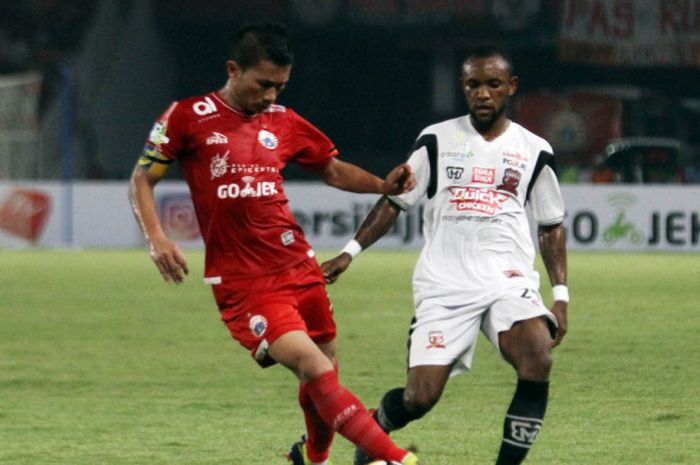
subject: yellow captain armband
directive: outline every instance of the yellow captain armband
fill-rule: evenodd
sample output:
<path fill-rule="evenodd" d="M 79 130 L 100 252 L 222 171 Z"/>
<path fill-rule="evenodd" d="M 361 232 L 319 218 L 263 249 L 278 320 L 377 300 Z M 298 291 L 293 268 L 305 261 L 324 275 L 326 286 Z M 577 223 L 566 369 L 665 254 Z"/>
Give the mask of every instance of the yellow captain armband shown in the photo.
<path fill-rule="evenodd" d="M 149 172 L 157 176 L 163 176 L 169 167 L 173 160 L 167 157 L 155 146 L 149 143 L 147 143 L 142 153 L 137 162 L 137 166 L 145 168 Z"/>

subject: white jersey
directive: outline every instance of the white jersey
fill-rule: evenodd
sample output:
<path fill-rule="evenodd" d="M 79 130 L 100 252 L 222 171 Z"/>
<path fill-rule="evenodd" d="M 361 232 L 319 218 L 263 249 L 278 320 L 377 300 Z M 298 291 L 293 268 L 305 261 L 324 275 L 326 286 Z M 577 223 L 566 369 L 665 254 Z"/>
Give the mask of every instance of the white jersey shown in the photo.
<path fill-rule="evenodd" d="M 424 210 L 423 229 L 425 243 L 414 272 L 414 297 L 417 307 L 424 299 L 437 298 L 444 305 L 485 304 L 516 288 L 539 289 L 539 275 L 534 269 L 535 251 L 525 207 L 530 202 L 535 221 L 542 226 L 560 224 L 564 218 L 564 205 L 554 168 L 553 151 L 549 143 L 512 121 L 504 133 L 492 141 L 487 141 L 473 128 L 468 115 L 432 125 L 422 131 L 408 160 L 416 173 L 417 185 L 413 191 L 389 198 L 404 210 L 416 205 L 426 194 L 428 199 Z"/>

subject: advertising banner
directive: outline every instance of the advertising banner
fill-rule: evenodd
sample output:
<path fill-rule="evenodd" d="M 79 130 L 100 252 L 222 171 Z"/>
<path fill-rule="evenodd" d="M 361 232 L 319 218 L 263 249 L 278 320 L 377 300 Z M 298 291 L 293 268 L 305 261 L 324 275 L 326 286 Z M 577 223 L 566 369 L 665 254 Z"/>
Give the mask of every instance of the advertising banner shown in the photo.
<path fill-rule="evenodd" d="M 564 61 L 596 65 L 673 66 L 700 66 L 700 0 L 564 0 L 560 23 L 560 33 L 559 56 Z"/>
<path fill-rule="evenodd" d="M 658 185 L 596 185 L 578 184 L 561 186 L 567 206 L 566 228 L 569 250 L 668 251 L 700 252 L 700 186 Z M 143 238 L 129 206 L 127 182 L 89 182 L 66 185 L 59 183 L 18 184 L 3 182 L 0 186 L 0 248 L 64 247 L 71 248 L 123 248 L 144 247 Z M 377 199 L 376 195 L 349 194 L 318 183 L 289 182 L 285 188 L 293 213 L 304 230 L 310 243 L 317 249 L 339 249 L 349 240 Z M 164 231 L 185 248 L 201 248 L 203 244 L 187 186 L 180 182 L 162 182 L 156 189 L 156 200 Z M 373 247 L 419 249 L 422 245 L 422 205 L 402 214 L 394 229 Z"/>
<path fill-rule="evenodd" d="M 613 96 L 590 92 L 554 93 L 548 92 L 524 93 L 515 100 L 512 107 L 513 119 L 523 125 L 536 134 L 540 134 L 552 144 L 556 154 L 573 163 L 584 165 L 594 165 L 596 155 L 602 154 L 606 144 L 611 140 L 622 137 L 623 106 L 622 100 Z"/>

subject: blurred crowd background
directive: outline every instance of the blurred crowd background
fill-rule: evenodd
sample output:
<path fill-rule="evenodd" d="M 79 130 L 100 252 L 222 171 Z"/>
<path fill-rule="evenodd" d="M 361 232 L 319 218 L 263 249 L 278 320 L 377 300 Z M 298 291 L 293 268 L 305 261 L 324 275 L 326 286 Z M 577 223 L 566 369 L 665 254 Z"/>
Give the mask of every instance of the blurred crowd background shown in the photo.
<path fill-rule="evenodd" d="M 247 20 L 275 20 L 288 24 L 295 48 L 296 61 L 291 82 L 279 102 L 295 109 L 334 139 L 344 158 L 382 175 L 404 157 L 421 128 L 432 123 L 467 112 L 458 82 L 459 68 L 467 52 L 476 45 L 502 45 L 512 56 L 521 87 L 509 111 L 514 119 L 550 141 L 558 155 L 563 182 L 700 183 L 700 0 L 195 0 L 0 0 L 0 179 L 127 179 L 155 118 L 174 100 L 211 91 L 224 85 L 228 46 L 232 35 Z M 307 179 L 310 175 L 291 167 L 286 173 L 287 179 Z"/>

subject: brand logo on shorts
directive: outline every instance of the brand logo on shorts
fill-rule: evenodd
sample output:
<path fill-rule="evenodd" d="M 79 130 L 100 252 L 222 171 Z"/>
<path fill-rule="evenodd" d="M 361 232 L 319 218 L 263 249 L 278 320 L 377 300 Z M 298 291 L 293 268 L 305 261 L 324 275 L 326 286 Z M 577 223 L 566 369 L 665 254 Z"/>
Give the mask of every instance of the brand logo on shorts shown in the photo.
<path fill-rule="evenodd" d="M 260 315 L 255 315 L 250 318 L 249 322 L 249 326 L 251 330 L 256 337 L 261 337 L 265 332 L 267 328 L 267 320 L 264 316 Z"/>
<path fill-rule="evenodd" d="M 284 246 L 288 246 L 295 242 L 294 233 L 290 230 L 288 230 L 281 234 L 280 239 L 281 237 L 281 241 Z"/>
<path fill-rule="evenodd" d="M 426 349 L 443 349 L 447 347 L 444 344 L 444 337 L 442 331 L 430 331 L 428 337 L 429 343 L 426 347 Z"/>
<path fill-rule="evenodd" d="M 524 275 L 520 270 L 516 269 L 512 269 L 510 270 L 504 270 L 503 272 L 507 278 L 510 278 L 523 277 Z"/>

